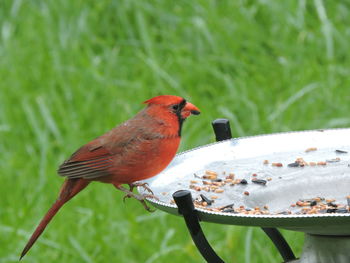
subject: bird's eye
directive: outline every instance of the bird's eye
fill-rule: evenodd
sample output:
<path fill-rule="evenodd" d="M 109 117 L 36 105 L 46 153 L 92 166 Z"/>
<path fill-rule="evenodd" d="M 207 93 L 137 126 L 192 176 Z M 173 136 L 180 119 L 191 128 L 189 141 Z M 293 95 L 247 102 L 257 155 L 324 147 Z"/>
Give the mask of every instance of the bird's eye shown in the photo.
<path fill-rule="evenodd" d="M 173 104 L 172 109 L 176 111 L 177 110 L 179 109 L 179 105 L 177 104 L 175 105 L 174 106 Z"/>

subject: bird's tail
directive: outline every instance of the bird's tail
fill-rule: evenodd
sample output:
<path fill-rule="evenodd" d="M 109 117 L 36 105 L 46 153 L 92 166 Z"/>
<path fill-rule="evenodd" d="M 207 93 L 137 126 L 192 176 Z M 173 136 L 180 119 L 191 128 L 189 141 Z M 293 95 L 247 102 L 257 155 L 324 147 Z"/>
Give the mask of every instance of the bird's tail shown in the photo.
<path fill-rule="evenodd" d="M 20 259 L 22 259 L 45 229 L 48 224 L 62 206 L 88 185 L 89 181 L 82 179 L 67 179 L 64 183 L 62 187 L 58 198 L 48 211 L 37 227 L 24 248 L 21 254 Z"/>

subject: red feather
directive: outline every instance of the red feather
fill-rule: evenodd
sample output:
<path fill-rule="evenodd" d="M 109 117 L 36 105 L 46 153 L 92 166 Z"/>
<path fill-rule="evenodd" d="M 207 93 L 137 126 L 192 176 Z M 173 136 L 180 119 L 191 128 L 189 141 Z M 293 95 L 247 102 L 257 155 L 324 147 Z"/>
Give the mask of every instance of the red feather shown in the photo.
<path fill-rule="evenodd" d="M 59 197 L 56 201 L 51 207 L 39 224 L 21 253 L 20 260 L 26 254 L 41 234 L 43 232 L 47 225 L 56 214 L 63 205 L 72 198 L 89 184 L 89 182 L 81 179 L 75 180 L 67 180 L 63 185 Z"/>

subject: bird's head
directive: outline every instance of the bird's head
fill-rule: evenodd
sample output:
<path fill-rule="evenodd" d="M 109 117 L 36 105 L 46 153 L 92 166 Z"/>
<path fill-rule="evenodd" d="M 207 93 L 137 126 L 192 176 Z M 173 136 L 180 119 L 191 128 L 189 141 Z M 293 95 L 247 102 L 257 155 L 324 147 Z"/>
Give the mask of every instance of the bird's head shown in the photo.
<path fill-rule="evenodd" d="M 147 110 L 148 114 L 149 114 L 158 119 L 171 125 L 172 129 L 177 127 L 176 133 L 177 131 L 178 136 L 181 136 L 182 125 L 185 119 L 191 115 L 199 115 L 200 113 L 199 109 L 194 105 L 187 101 L 183 98 L 178 96 L 168 95 L 162 95 L 149 99 L 143 103 L 148 104 Z M 178 122 L 178 126 L 174 125 Z"/>
<path fill-rule="evenodd" d="M 179 118 L 180 122 L 184 120 L 192 114 L 194 115 L 198 115 L 200 114 L 200 110 L 194 105 L 192 103 L 188 102 L 183 98 L 178 96 L 170 95 L 162 95 L 155 97 L 148 100 L 143 103 L 150 105 L 148 106 L 157 106 L 163 109 L 167 112 L 171 113 L 175 115 Z"/>

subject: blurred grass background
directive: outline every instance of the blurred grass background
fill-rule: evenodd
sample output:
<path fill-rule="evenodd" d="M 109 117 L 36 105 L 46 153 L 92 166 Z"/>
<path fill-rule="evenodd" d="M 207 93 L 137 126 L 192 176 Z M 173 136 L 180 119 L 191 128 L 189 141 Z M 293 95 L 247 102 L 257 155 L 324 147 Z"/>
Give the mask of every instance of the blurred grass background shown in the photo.
<path fill-rule="evenodd" d="M 181 95 L 203 110 L 200 116 L 191 118 L 185 123 L 181 150 L 213 142 L 214 138 L 210 123 L 214 118 L 223 117 L 230 119 L 234 136 L 241 136 L 284 131 L 323 128 L 348 127 L 350 123 L 349 78 L 350 2 L 317 0 L 257 1 L 239 0 L 199 1 L 135 1 L 2 0 L 0 4 L 0 163 L 1 176 L 0 191 L 0 262 L 17 262 L 20 252 L 35 227 L 56 197 L 63 179 L 55 175 L 57 166 L 78 147 L 132 116 L 142 108 L 141 102 L 155 95 L 166 94 Z M 134 199 L 122 204 L 122 194 L 107 185 L 95 183 L 66 205 L 22 262 L 203 262 L 192 243 L 181 219 L 158 211 L 150 215 Z M 278 262 L 282 261 L 271 243 L 260 229 L 217 225 L 204 223 L 204 230 L 217 252 L 228 262 Z M 283 231 L 298 256 L 301 250 L 303 234 Z"/>

